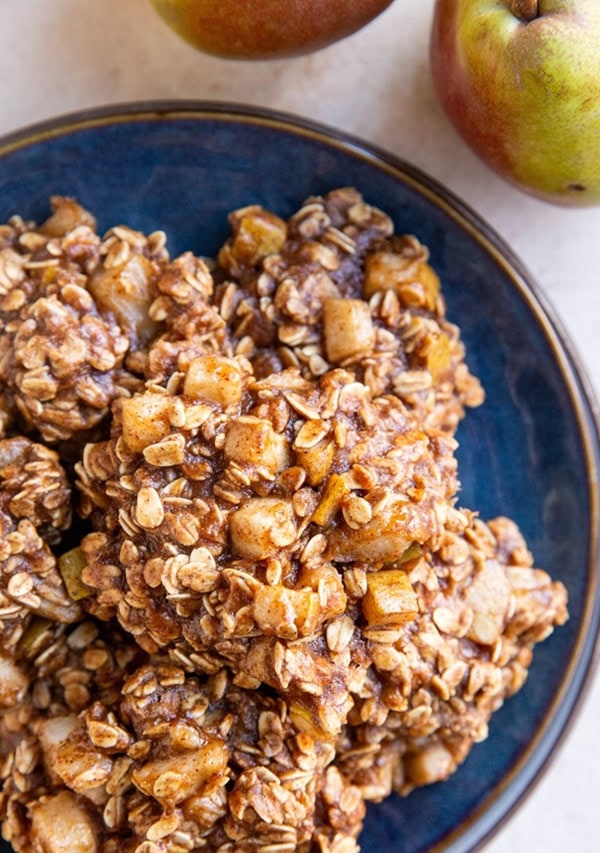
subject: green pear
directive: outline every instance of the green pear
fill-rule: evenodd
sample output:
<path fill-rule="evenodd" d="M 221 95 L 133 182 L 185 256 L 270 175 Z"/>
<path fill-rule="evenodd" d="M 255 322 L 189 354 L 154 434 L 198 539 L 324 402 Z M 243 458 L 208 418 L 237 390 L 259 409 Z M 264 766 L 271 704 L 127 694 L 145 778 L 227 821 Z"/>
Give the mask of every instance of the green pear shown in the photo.
<path fill-rule="evenodd" d="M 553 202 L 569 205 L 591 205 L 600 203 L 600 0 L 437 0 L 431 34 L 431 64 L 435 87 L 448 116 L 469 145 L 497 172 L 532 194 Z"/>
<path fill-rule="evenodd" d="M 393 0 L 242 0 L 150 0 L 161 16 L 177 33 L 198 49 L 227 58 L 246 59 L 262 59 L 297 55 L 311 52 L 349 35 L 364 26 L 390 4 Z"/>

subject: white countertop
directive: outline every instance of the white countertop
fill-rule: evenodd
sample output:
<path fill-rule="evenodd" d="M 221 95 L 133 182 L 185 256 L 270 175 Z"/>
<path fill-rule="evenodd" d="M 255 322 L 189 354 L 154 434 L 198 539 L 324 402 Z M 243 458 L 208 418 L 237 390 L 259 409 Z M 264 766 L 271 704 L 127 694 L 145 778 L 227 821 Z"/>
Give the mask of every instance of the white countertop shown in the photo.
<path fill-rule="evenodd" d="M 356 134 L 415 164 L 448 187 L 481 214 L 514 249 L 535 276 L 575 344 L 598 396 L 600 391 L 600 209 L 566 210 L 531 199 L 493 175 L 465 146 L 447 122 L 434 95 L 428 68 L 428 34 L 434 0 L 399 0 L 361 32 L 318 53 L 294 60 L 255 63 L 222 61 L 196 52 L 170 33 L 145 0 L 2 0 L 0 7 L 0 134 L 75 109 L 141 99 L 210 99 L 252 104 L 293 112 Z M 590 853 L 599 849 L 597 815 L 600 786 L 600 683 L 596 678 L 574 725 L 546 774 L 516 814 L 486 848 L 487 853 Z"/>

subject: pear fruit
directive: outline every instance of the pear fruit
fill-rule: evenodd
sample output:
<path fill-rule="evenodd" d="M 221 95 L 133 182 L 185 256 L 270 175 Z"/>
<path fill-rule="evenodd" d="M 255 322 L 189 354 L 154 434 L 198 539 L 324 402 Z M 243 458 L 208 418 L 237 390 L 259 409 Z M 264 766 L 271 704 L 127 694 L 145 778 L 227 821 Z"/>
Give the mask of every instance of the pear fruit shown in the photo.
<path fill-rule="evenodd" d="M 393 0 L 241 0 L 150 0 L 166 23 L 193 46 L 203 51 L 223 57 L 241 59 L 263 59 L 292 56 L 312 52 L 353 33 L 364 26 L 386 8 Z"/>
<path fill-rule="evenodd" d="M 453 124 L 473 150 L 500 174 L 530 193 L 555 203 L 580 206 L 600 204 L 600 0 L 437 0 L 432 24 L 430 54 L 434 84 L 442 104 Z"/>

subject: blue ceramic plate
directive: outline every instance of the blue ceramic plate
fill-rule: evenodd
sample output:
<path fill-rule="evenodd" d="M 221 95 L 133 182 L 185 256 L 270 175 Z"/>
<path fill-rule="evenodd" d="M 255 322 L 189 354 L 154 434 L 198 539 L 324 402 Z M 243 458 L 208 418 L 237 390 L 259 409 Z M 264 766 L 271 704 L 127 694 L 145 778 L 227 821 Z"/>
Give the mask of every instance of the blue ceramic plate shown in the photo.
<path fill-rule="evenodd" d="M 465 764 L 448 782 L 415 792 L 405 801 L 395 797 L 370 810 L 361 842 L 364 853 L 413 853 L 473 850 L 518 805 L 551 756 L 572 717 L 591 665 L 599 624 L 598 565 L 598 498 L 595 478 L 599 460 L 598 436 L 588 392 L 567 340 L 519 261 L 475 214 L 424 175 L 390 155 L 340 133 L 288 116 L 216 104 L 163 103 L 129 106 L 71 116 L 12 135 L 0 142 L 0 222 L 16 212 L 35 219 L 46 217 L 50 194 L 74 195 L 98 216 L 100 229 L 122 222 L 142 230 L 166 229 L 173 254 L 187 249 L 206 255 L 215 251 L 227 234 L 226 212 L 243 205 L 258 202 L 286 217 L 309 195 L 354 184 L 370 201 L 392 215 L 398 232 L 414 232 L 430 249 L 433 263 L 441 275 L 450 318 L 461 326 L 471 369 L 480 377 L 487 392 L 486 405 L 469 413 L 460 430 L 461 504 L 479 509 L 484 518 L 504 513 L 518 520 L 540 565 L 568 586 L 571 620 L 538 648 L 529 680 L 522 691 L 495 716 L 488 741 L 475 747 Z"/>

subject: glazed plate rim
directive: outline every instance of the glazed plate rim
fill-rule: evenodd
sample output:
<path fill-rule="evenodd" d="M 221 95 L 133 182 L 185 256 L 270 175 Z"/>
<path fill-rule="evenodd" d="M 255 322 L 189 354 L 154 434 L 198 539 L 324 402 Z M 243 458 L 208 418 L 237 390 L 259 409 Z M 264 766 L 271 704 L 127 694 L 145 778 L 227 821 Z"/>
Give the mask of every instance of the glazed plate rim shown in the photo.
<path fill-rule="evenodd" d="M 600 655 L 600 535 L 598 469 L 600 465 L 599 408 L 576 349 L 539 286 L 525 266 L 508 245 L 482 217 L 439 182 L 398 156 L 361 138 L 305 117 L 263 107 L 204 100 L 151 100 L 120 103 L 71 112 L 24 127 L 0 137 L 0 159 L 29 146 L 90 129 L 125 123 L 212 120 L 266 127 L 313 140 L 331 149 L 336 149 L 368 163 L 414 191 L 452 220 L 498 265 L 528 309 L 543 333 L 568 393 L 579 428 L 590 493 L 590 536 L 588 544 L 587 595 L 573 651 L 556 694 L 532 740 L 501 781 L 488 794 L 481 805 L 430 850 L 451 853 L 480 848 L 510 817 L 537 783 L 569 731 L 589 687 L 594 667 Z"/>

